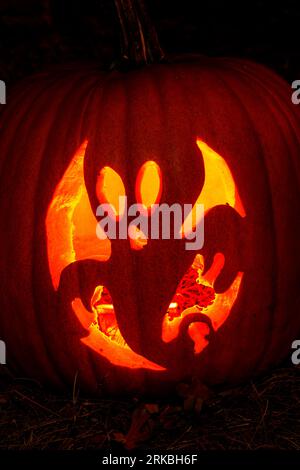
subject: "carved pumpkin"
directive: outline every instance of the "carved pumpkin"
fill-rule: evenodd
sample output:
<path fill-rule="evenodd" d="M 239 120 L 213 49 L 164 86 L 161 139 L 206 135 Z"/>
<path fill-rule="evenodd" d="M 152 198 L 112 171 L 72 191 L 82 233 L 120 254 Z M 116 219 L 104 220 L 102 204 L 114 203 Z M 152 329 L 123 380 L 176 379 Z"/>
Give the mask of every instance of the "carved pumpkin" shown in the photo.
<path fill-rule="evenodd" d="M 99 388 L 116 393 L 128 391 L 161 393 L 180 380 L 194 376 L 210 384 L 237 383 L 262 371 L 284 358 L 300 329 L 298 281 L 299 277 L 300 255 L 297 245 L 300 238 L 299 169 L 299 113 L 290 101 L 290 90 L 283 81 L 265 68 L 245 61 L 201 58 L 189 63 L 157 65 L 131 72 L 103 74 L 89 67 L 42 74 L 28 80 L 16 89 L 3 113 L 0 143 L 1 167 L 1 299 L 0 332 L 7 345 L 8 361 L 24 373 L 58 386 L 72 383 L 78 370 L 81 387 L 93 393 Z M 149 208 L 154 203 L 205 204 L 204 246 L 199 252 L 185 249 L 185 239 L 136 239 L 100 240 L 96 235 L 96 210 L 99 203 L 114 200 L 125 193 L 129 204 L 140 202 Z"/>

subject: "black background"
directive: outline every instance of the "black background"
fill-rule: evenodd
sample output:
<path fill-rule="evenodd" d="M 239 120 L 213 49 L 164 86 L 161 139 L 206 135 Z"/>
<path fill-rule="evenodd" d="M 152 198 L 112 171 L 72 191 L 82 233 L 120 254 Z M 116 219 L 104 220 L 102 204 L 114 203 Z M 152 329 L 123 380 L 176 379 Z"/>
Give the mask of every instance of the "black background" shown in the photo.
<path fill-rule="evenodd" d="M 161 44 L 166 53 L 202 53 L 213 56 L 230 56 L 247 57 L 268 65 L 290 81 L 300 78 L 300 0 L 273 1 L 261 0 L 236 1 L 228 0 L 145 0 L 158 33 Z M 101 66 L 107 67 L 118 58 L 120 51 L 120 32 L 115 7 L 113 0 L 0 0 L 0 78 L 9 84 L 50 64 L 73 62 L 79 60 L 97 60 Z"/>

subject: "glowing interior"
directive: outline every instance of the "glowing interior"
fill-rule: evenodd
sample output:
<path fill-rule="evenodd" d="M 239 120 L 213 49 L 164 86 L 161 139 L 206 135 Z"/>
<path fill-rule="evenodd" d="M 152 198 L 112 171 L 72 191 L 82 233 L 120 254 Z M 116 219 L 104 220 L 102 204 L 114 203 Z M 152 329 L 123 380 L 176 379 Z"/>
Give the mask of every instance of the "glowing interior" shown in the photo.
<path fill-rule="evenodd" d="M 218 276 L 224 264 L 224 257 L 221 253 L 217 253 L 211 268 L 203 276 L 204 262 L 202 255 L 196 255 L 193 263 L 181 281 L 164 317 L 162 325 L 162 340 L 167 343 L 177 338 L 182 320 L 189 315 L 200 312 L 210 318 L 212 328 L 216 331 L 226 320 L 237 297 L 242 279 L 243 274 L 239 273 L 234 281 L 226 292 L 222 294 L 216 294 L 213 287 L 214 281 Z M 95 337 L 100 333 L 119 347 L 129 349 L 118 327 L 113 305 L 113 301 L 107 289 L 101 285 L 96 287 L 91 300 L 91 309 L 93 313 L 93 321 L 90 314 L 84 307 L 80 299 L 76 299 L 73 308 L 83 326 L 88 327 L 93 338 L 93 345 L 95 350 Z M 208 344 L 207 336 L 210 332 L 208 325 L 202 322 L 194 322 L 189 325 L 188 334 L 193 341 L 195 354 L 199 354 Z M 142 356 L 135 355 L 134 365 L 138 359 Z M 153 368 L 153 363 L 149 363 L 147 368 Z"/>
<path fill-rule="evenodd" d="M 216 331 L 227 319 L 236 300 L 242 279 L 243 273 L 239 272 L 231 285 L 225 293 L 217 294 L 214 289 L 214 283 L 222 269 L 225 261 L 223 253 L 216 253 L 211 267 L 203 276 L 204 262 L 202 255 L 196 255 L 193 264 L 181 281 L 178 287 L 175 295 L 163 320 L 162 333 L 162 340 L 167 343 L 173 340 L 178 336 L 180 325 L 183 319 L 189 315 L 196 313 L 201 313 L 205 315 L 210 319 L 213 330 Z M 200 353 L 208 343 L 206 337 L 209 333 L 209 328 L 205 323 L 199 322 L 194 322 L 189 325 L 188 332 L 194 343 L 194 350 L 195 354 Z"/>
<path fill-rule="evenodd" d="M 159 202 L 162 190 L 162 183 L 161 172 L 159 166 L 153 161 L 148 161 L 142 165 L 138 173 L 136 181 L 136 196 L 137 202 L 143 204 L 149 210 L 153 204 L 157 204 Z"/>
<path fill-rule="evenodd" d="M 68 167 L 56 188 L 51 202 L 48 209 L 46 219 L 46 226 L 48 257 L 50 274 L 54 288 L 58 288 L 61 273 L 65 267 L 76 260 L 87 259 L 93 259 L 104 261 L 109 259 L 111 252 L 111 243 L 109 239 L 100 240 L 96 235 L 96 226 L 97 222 L 91 208 L 84 181 L 83 165 L 85 152 L 87 145 L 87 140 L 79 148 Z"/>
<path fill-rule="evenodd" d="M 142 249 L 147 245 L 148 241 L 148 240 L 145 234 L 136 226 L 132 225 L 128 230 L 128 233 L 130 241 L 130 246 L 133 250 L 137 250 L 137 251 Z"/>
<path fill-rule="evenodd" d="M 205 176 L 205 183 L 196 203 L 204 204 L 205 212 L 217 205 L 224 204 L 228 204 L 233 208 L 243 217 L 245 217 L 245 211 L 239 195 L 238 190 L 235 184 L 233 176 L 226 162 L 221 155 L 216 152 L 200 139 L 197 139 L 197 144 L 202 153 L 204 162 Z"/>
<path fill-rule="evenodd" d="M 205 179 L 204 185 L 191 213 L 186 218 L 181 229 L 181 233 L 187 235 L 191 229 L 195 227 L 199 222 L 199 218 L 202 215 L 196 213 L 196 204 L 204 204 L 204 213 L 207 214 L 210 209 L 218 205 L 223 205 L 227 204 L 233 208 L 243 217 L 245 216 L 245 211 L 239 195 L 238 190 L 234 182 L 233 176 L 226 162 L 221 155 L 220 155 L 207 145 L 204 141 L 197 137 L 196 143 L 202 154 L 204 163 Z"/>
<path fill-rule="evenodd" d="M 165 370 L 165 368 L 148 360 L 142 356 L 136 353 L 130 348 L 125 343 L 115 332 L 111 337 L 107 328 L 105 332 L 100 328 L 108 327 L 109 324 L 113 325 L 113 322 L 111 318 L 105 319 L 105 315 L 111 315 L 112 306 L 111 305 L 103 307 L 101 312 L 101 307 L 94 306 L 92 315 L 84 306 L 80 298 L 75 298 L 72 303 L 73 311 L 83 327 L 87 329 L 87 336 L 81 339 L 83 343 L 106 359 L 110 361 L 111 364 L 118 366 L 132 368 L 142 368 L 160 371 Z M 104 316 L 103 320 L 99 320 L 99 316 Z"/>
<path fill-rule="evenodd" d="M 109 259 L 111 252 L 111 243 L 109 239 L 100 240 L 96 235 L 97 220 L 92 212 L 84 181 L 83 163 L 87 142 L 86 140 L 77 151 L 56 188 L 46 216 L 46 227 L 49 268 L 54 288 L 58 289 L 61 271 L 72 262 L 83 259 L 94 259 L 104 262 Z M 190 314 L 201 313 L 210 318 L 212 327 L 215 331 L 224 323 L 231 311 L 238 294 L 243 275 L 240 271 L 226 292 L 217 295 L 214 289 L 214 283 L 225 262 L 223 254 L 217 253 L 211 268 L 203 276 L 204 260 L 200 254 L 196 255 L 194 262 L 178 285 L 162 323 L 162 340 L 167 343 L 175 340 L 178 335 L 182 320 Z M 80 340 L 113 364 L 133 368 L 145 368 L 162 371 L 164 368 L 135 353 L 125 342 L 116 320 L 113 304 L 113 300 L 105 286 L 97 285 L 91 298 L 90 311 L 85 308 L 80 298 L 74 298 L 72 305 L 73 311 L 88 333 Z M 205 182 L 197 203 L 204 204 L 205 214 L 215 205 L 228 204 L 242 216 L 246 215 L 231 173 L 224 159 L 201 140 L 197 138 L 197 144 L 203 156 L 205 173 Z M 154 161 L 148 161 L 139 170 L 136 186 L 136 198 L 148 208 L 159 201 L 162 188 L 162 179 L 159 167 Z M 123 209 L 119 207 L 119 196 L 125 195 L 125 189 L 121 177 L 111 168 L 106 166 L 99 173 L 96 190 L 99 201 L 114 205 L 117 214 L 121 214 Z M 194 344 L 194 354 L 200 353 L 208 343 L 209 326 L 205 323 L 196 320 L 188 326 L 188 333 Z M 130 240 L 132 249 L 147 249 L 147 240 L 140 234 Z"/>
<path fill-rule="evenodd" d="M 106 203 L 111 205 L 114 211 L 115 215 L 117 219 L 121 217 L 124 211 L 124 205 L 120 206 L 120 198 L 124 197 L 126 193 L 124 185 L 122 180 L 120 176 L 111 167 L 105 166 L 107 167 L 102 168 L 99 174 L 97 179 L 96 190 L 97 198 L 100 203 Z"/>

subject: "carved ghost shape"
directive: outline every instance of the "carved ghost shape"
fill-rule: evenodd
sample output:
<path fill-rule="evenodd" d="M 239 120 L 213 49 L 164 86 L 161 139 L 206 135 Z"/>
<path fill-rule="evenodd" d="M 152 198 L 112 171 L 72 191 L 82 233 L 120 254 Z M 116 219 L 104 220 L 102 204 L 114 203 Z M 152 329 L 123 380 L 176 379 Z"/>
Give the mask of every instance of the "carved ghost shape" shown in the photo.
<path fill-rule="evenodd" d="M 46 218 L 49 267 L 54 288 L 72 305 L 74 313 L 89 333 L 81 339 L 84 343 L 116 365 L 127 367 L 160 370 L 171 367 L 179 347 L 190 348 L 196 355 L 201 352 L 228 317 L 239 292 L 242 276 L 235 257 L 225 251 L 223 223 L 230 227 L 231 236 L 242 228 L 242 218 L 245 214 L 233 177 L 224 159 L 198 137 L 189 150 L 187 159 L 189 163 L 188 177 L 182 177 L 185 160 L 155 157 L 154 153 L 137 151 L 131 158 L 129 173 L 126 169 L 127 162 L 123 159 L 115 159 L 105 155 L 95 159 L 95 148 L 89 149 L 87 140 L 81 145 L 55 190 Z M 155 240 L 149 239 L 137 250 L 131 240 L 99 240 L 96 235 L 97 220 L 94 215 L 97 205 L 105 199 L 99 180 L 103 182 L 103 170 L 109 161 L 116 179 L 120 179 L 122 183 L 119 187 L 126 193 L 129 205 L 136 203 L 141 196 L 141 188 L 145 174 L 145 155 L 154 159 L 158 176 L 156 202 L 166 203 L 170 206 L 174 203 L 203 203 L 205 211 L 205 244 L 200 254 L 185 250 L 185 239 Z M 193 303 L 182 311 L 172 314 L 176 305 L 172 300 L 180 282 L 192 265 L 197 272 L 197 283 L 215 290 L 213 301 L 204 308 Z M 114 337 L 107 335 L 99 323 L 96 304 L 103 294 L 104 285 L 109 292 L 112 303 L 100 305 L 104 321 L 112 321 L 115 330 Z M 86 179 L 92 183 L 86 187 L 84 176 L 86 172 L 96 176 Z"/>

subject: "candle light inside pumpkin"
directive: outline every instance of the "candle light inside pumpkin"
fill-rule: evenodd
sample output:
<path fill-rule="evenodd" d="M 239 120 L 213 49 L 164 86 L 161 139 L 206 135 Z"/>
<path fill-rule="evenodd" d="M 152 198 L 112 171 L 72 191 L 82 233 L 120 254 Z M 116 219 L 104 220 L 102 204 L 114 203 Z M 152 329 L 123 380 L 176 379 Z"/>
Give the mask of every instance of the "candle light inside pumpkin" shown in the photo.
<path fill-rule="evenodd" d="M 191 266 L 179 285 L 167 311 L 168 319 L 171 323 L 174 318 L 180 318 L 186 309 L 196 306 L 205 307 L 213 302 L 215 294 L 213 288 L 206 283 L 201 277 L 204 266 L 203 257 L 197 254 Z M 125 343 L 118 326 L 113 304 L 111 296 L 105 286 L 98 285 L 95 290 L 91 300 L 91 308 L 95 315 L 94 323 L 98 326 L 99 330 L 111 339 L 120 343 Z"/>

